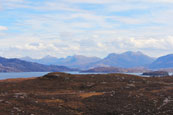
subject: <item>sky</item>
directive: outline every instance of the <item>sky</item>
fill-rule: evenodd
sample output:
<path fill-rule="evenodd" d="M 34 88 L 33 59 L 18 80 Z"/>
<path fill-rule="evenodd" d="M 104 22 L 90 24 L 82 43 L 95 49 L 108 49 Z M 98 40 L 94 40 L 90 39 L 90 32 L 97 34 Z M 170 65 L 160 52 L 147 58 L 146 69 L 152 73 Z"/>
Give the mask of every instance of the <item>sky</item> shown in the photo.
<path fill-rule="evenodd" d="M 140 51 L 150 56 L 155 57 L 173 53 L 173 0 L 0 0 L 0 56 L 7 57 L 22 57 L 29 56 L 35 58 L 39 58 L 48 55 L 59 57 L 64 57 L 76 54 L 80 55 L 104 57 L 110 53 L 121 53 L 127 51 Z"/>

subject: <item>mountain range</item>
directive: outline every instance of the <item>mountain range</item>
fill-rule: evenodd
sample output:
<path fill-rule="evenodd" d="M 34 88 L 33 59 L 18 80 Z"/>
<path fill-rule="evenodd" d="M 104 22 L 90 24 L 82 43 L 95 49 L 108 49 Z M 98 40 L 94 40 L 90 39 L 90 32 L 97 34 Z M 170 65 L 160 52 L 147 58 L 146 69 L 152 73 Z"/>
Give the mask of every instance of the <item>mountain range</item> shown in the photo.
<path fill-rule="evenodd" d="M 30 57 L 24 57 L 19 59 L 23 60 L 33 62 L 39 63 L 47 65 L 55 65 L 66 66 L 70 68 L 88 69 L 92 64 L 97 62 L 101 60 L 101 58 L 95 57 L 90 57 L 79 55 L 75 55 L 73 56 L 69 56 L 65 58 L 58 58 L 50 56 L 46 56 L 40 59 L 33 59 Z"/>
<path fill-rule="evenodd" d="M 40 59 L 34 59 L 30 57 L 26 57 L 18 59 L 17 58 L 7 59 L 9 58 L 0 57 L 0 72 L 30 72 L 57 71 L 73 71 L 77 70 L 86 71 L 105 71 L 112 72 L 116 71 L 129 72 L 141 72 L 151 70 L 162 70 L 173 71 L 173 54 L 171 54 L 157 58 L 150 57 L 146 55 L 141 52 L 133 52 L 129 51 L 120 54 L 112 53 L 105 57 L 106 58 L 90 57 L 79 55 L 69 56 L 65 58 L 60 58 L 49 56 L 44 57 Z"/>
<path fill-rule="evenodd" d="M 17 58 L 9 59 L 1 57 L 0 58 L 0 72 L 47 72 L 62 71 L 72 71 L 75 69 L 71 69 L 69 68 L 64 66 L 50 65 L 45 65 L 33 62 L 29 62 L 18 59 Z"/>
<path fill-rule="evenodd" d="M 115 67 L 128 68 L 141 67 L 146 66 L 152 63 L 155 59 L 146 55 L 141 52 L 133 52 L 129 51 L 121 54 L 112 53 L 107 56 L 106 57 L 102 59 L 97 57 L 88 57 L 80 55 L 69 56 L 65 58 L 59 58 L 48 56 L 44 57 L 40 59 L 33 59 L 29 57 L 20 58 L 23 60 L 28 61 L 35 62 L 48 65 L 57 65 L 66 66 L 72 68 L 78 68 L 83 69 L 83 70 L 92 68 L 97 67 Z"/>
<path fill-rule="evenodd" d="M 158 58 L 153 62 L 149 65 L 149 68 L 154 69 L 162 69 L 169 68 L 173 68 L 173 54 L 168 54 L 170 55 L 162 56 Z"/>
<path fill-rule="evenodd" d="M 146 66 L 153 62 L 154 60 L 155 59 L 146 55 L 141 52 L 133 52 L 129 51 L 121 54 L 112 53 L 108 55 L 108 56 L 101 60 L 95 63 L 95 66 L 99 66 L 114 67 L 130 68 L 139 67 L 141 67 Z"/>

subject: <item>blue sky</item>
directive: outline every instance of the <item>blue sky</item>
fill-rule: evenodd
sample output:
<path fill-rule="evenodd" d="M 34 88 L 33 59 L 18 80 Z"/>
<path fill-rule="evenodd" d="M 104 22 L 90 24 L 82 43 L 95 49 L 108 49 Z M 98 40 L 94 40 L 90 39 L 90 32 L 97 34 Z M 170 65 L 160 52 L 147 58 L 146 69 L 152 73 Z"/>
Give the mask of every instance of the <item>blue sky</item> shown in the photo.
<path fill-rule="evenodd" d="M 35 58 L 39 58 L 48 55 L 59 57 L 65 57 L 65 56 L 77 54 L 89 56 L 94 56 L 105 57 L 109 53 L 121 53 L 129 50 L 134 51 L 141 51 L 151 56 L 156 57 L 170 53 L 172 53 L 173 45 L 173 1 L 171 0 L 99 0 L 0 0 L 0 55 L 7 57 L 19 57 L 30 56 Z"/>

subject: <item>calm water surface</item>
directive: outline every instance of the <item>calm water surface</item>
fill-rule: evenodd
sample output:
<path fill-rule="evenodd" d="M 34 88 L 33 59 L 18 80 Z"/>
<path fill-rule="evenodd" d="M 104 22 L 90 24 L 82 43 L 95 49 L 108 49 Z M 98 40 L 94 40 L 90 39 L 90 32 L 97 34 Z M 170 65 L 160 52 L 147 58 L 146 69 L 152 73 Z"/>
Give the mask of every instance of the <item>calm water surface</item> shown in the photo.
<path fill-rule="evenodd" d="M 0 80 L 14 78 L 26 78 L 35 77 L 39 77 L 44 75 L 50 72 L 20 72 L 18 73 L 0 73 Z M 73 72 L 68 72 L 66 73 L 75 74 L 101 74 L 101 73 L 87 73 Z M 142 73 L 124 73 L 126 74 L 137 75 L 142 76 Z M 170 73 L 170 75 L 173 75 L 173 73 Z M 143 77 L 147 77 L 149 76 L 145 76 Z M 102 75 L 103 74 L 105 73 L 102 73 Z"/>
<path fill-rule="evenodd" d="M 3 79 L 16 78 L 24 78 L 35 77 L 39 77 L 44 75 L 48 73 L 49 72 L 23 72 L 15 73 L 11 72 L 13 73 L 0 73 L 0 79 L 2 80 Z"/>
<path fill-rule="evenodd" d="M 44 75 L 50 72 L 11 72 L 9 73 L 0 73 L 0 80 L 14 78 L 26 78 L 35 77 L 39 77 Z M 66 73 L 75 74 L 98 74 L 96 73 L 87 73 L 73 72 L 68 72 Z"/>

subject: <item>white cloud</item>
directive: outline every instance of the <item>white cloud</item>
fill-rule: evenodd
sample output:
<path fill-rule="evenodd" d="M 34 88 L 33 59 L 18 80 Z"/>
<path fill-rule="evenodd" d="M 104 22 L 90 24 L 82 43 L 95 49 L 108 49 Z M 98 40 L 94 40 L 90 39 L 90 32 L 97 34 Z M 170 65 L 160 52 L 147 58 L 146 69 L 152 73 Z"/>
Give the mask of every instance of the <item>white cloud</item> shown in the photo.
<path fill-rule="evenodd" d="M 10 32 L 13 28 L 14 32 L 9 33 L 2 39 L 0 39 L 0 45 L 2 49 L 6 49 L 3 54 L 4 55 L 9 56 L 13 54 L 8 52 L 14 48 L 13 55 L 21 54 L 21 56 L 30 55 L 35 56 L 33 57 L 48 55 L 48 54 L 61 57 L 64 56 L 76 54 L 82 54 L 96 56 L 105 56 L 109 53 L 114 52 L 120 52 L 128 50 L 141 50 L 146 52 L 150 52 L 156 50 L 161 50 L 156 54 L 159 55 L 163 54 L 165 51 L 169 52 L 172 50 L 173 42 L 173 29 L 172 31 L 173 21 L 172 23 L 173 18 L 172 13 L 173 13 L 173 9 L 169 6 L 171 2 L 170 0 L 140 0 L 135 0 L 63 0 L 37 1 L 17 0 L 1 0 L 4 9 L 15 9 L 22 8 L 22 12 L 13 10 L 7 10 L 13 14 L 12 20 L 13 18 L 15 21 L 7 27 L 3 26 L 0 26 L 0 31 L 10 28 Z M 98 9 L 87 7 L 92 4 L 99 8 Z M 15 33 L 16 30 L 21 32 L 19 33 Z M 84 8 L 80 5 L 82 4 L 86 7 Z M 25 9 L 30 9 L 26 11 Z M 166 3 L 163 5 L 161 4 Z"/>
<path fill-rule="evenodd" d="M 153 3 L 151 2 L 160 3 L 173 3 L 173 1 L 171 0 L 145 0 L 148 2 Z"/>
<path fill-rule="evenodd" d="M 110 3 L 115 1 L 113 0 L 65 0 L 65 1 L 73 3 L 88 3 L 101 4 Z"/>
<path fill-rule="evenodd" d="M 3 31 L 8 30 L 8 27 L 4 26 L 0 26 L 0 31 Z"/>

